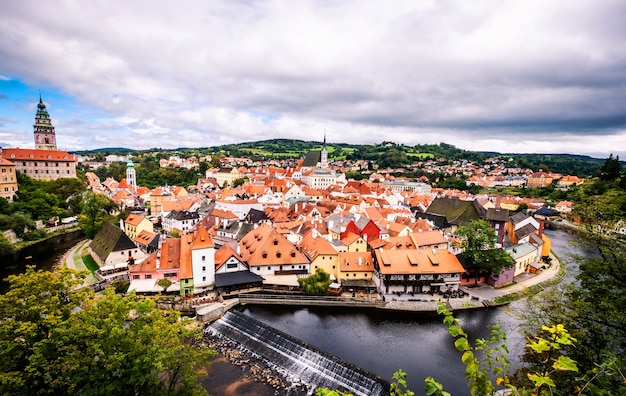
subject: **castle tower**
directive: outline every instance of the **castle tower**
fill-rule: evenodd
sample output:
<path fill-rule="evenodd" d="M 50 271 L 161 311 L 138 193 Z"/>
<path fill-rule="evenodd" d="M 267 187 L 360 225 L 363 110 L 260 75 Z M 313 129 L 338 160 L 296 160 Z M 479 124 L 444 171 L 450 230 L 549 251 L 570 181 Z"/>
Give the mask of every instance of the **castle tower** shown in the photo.
<path fill-rule="evenodd" d="M 43 102 L 40 94 L 40 101 L 37 107 L 37 111 L 35 119 L 34 130 L 34 134 L 35 148 L 41 150 L 57 150 L 55 129 L 51 122 L 51 119 Z"/>
<path fill-rule="evenodd" d="M 324 138 L 323 145 L 321 153 L 320 164 L 320 168 L 324 169 L 328 168 L 328 164 L 327 157 L 328 156 L 326 146 L 326 135 L 324 132 Z"/>
<path fill-rule="evenodd" d="M 133 192 L 137 191 L 136 179 L 136 175 L 134 167 L 134 165 L 131 158 L 131 154 L 129 152 L 128 157 L 126 175 L 126 181 L 130 188 L 132 188 Z"/>

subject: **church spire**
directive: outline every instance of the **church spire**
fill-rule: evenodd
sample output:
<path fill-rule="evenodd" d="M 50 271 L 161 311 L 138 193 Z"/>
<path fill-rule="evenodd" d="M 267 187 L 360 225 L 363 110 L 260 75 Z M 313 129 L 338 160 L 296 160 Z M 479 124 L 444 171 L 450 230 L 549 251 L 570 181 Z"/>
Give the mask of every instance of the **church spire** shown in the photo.
<path fill-rule="evenodd" d="M 324 135 L 323 146 L 321 152 L 320 164 L 320 168 L 324 169 L 328 168 L 327 152 L 326 143 L 326 134 L 324 131 Z"/>
<path fill-rule="evenodd" d="M 44 104 L 40 92 L 40 100 L 37 106 L 37 110 L 35 118 L 34 131 L 35 148 L 41 150 L 57 150 L 55 129 L 51 122 L 51 119 Z"/>

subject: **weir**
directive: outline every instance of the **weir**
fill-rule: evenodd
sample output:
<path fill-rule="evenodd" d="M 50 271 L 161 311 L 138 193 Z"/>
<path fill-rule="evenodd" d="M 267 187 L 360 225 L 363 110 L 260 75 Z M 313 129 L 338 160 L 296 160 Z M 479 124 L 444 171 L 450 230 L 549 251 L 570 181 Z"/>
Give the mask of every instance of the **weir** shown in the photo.
<path fill-rule="evenodd" d="M 364 396 L 379 396 L 389 395 L 389 383 L 378 376 L 304 342 L 245 315 L 236 311 L 229 311 L 220 319 L 213 323 L 204 330 L 209 334 L 226 337 L 236 342 L 241 346 L 279 368 L 296 377 L 310 388 L 312 393 L 318 387 L 327 388 Z"/>

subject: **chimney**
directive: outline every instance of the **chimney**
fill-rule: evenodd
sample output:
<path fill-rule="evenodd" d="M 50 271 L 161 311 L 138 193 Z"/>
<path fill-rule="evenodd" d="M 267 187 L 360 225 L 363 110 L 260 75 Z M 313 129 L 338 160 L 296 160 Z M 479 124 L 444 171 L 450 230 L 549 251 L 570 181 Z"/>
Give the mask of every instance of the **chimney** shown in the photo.
<path fill-rule="evenodd" d="M 124 220 L 122 219 L 120 219 L 119 223 L 120 227 L 123 231 L 125 230 L 124 225 Z"/>
<path fill-rule="evenodd" d="M 239 255 L 241 255 L 241 246 L 239 245 L 237 245 L 236 249 L 236 253 Z"/>

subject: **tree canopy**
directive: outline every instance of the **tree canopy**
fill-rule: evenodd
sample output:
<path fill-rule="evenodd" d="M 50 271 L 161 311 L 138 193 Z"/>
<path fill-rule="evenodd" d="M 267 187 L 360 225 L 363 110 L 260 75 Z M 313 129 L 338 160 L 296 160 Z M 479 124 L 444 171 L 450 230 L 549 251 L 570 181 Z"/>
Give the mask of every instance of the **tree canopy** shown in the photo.
<path fill-rule="evenodd" d="M 501 249 L 497 248 L 497 236 L 494 230 L 490 228 L 489 223 L 483 220 L 476 220 L 465 226 L 460 226 L 457 230 L 456 234 L 462 239 L 461 248 L 465 257 L 477 268 L 487 270 L 494 274 L 498 274 L 505 268 L 509 268 L 514 265 L 514 261 L 510 255 Z"/>
<path fill-rule="evenodd" d="M 133 295 L 126 296 L 116 295 L 111 287 L 107 289 L 104 296 L 96 296 L 88 289 L 75 289 L 83 280 L 76 272 L 66 269 L 56 272 L 36 271 L 30 266 L 24 274 L 9 276 L 10 290 L 0 297 L 0 347 L 4 356 L 0 361 L 0 393 L 15 395 L 77 394 L 94 395 L 184 395 L 205 394 L 198 380 L 199 368 L 205 367 L 212 352 L 199 344 L 201 332 L 197 326 L 186 326 L 180 319 L 177 311 L 164 311 L 156 309 L 153 300 Z"/>
<path fill-rule="evenodd" d="M 326 294 L 329 286 L 332 282 L 330 275 L 320 268 L 318 268 L 315 273 L 305 278 L 298 278 L 298 282 L 301 288 L 306 294 L 311 295 L 322 295 Z"/>

